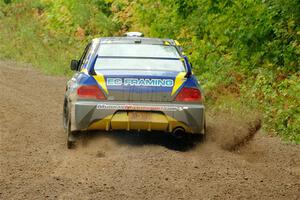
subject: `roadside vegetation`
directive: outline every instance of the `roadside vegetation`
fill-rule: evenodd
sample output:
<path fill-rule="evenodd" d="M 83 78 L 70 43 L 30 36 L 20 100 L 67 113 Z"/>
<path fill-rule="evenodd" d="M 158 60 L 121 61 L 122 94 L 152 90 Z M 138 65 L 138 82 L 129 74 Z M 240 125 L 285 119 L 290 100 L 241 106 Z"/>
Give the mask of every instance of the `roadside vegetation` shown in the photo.
<path fill-rule="evenodd" d="M 278 134 L 289 141 L 300 144 L 300 4 L 299 0 L 250 0 L 244 1 L 222 0 L 119 0 L 5 0 L 0 2 L 0 59 L 5 60 L 15 60 L 28 63 L 40 68 L 47 73 L 59 75 L 70 75 L 69 62 L 72 58 L 79 57 L 83 48 L 91 38 L 114 35 L 121 35 L 127 31 L 141 31 L 147 36 L 173 38 L 179 40 L 193 64 L 195 73 L 201 81 L 205 90 L 208 104 L 212 109 L 219 109 L 237 112 L 257 110 L 263 114 L 264 127 L 267 131 Z"/>

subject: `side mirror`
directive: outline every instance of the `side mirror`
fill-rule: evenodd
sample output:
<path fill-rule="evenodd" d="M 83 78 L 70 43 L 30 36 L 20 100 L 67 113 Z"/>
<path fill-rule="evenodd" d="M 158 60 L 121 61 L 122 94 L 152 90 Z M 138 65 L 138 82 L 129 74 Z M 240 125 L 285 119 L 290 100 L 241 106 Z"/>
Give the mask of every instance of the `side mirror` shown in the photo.
<path fill-rule="evenodd" d="M 77 60 L 73 60 L 72 59 L 71 64 L 70 66 L 71 70 L 76 71 L 78 71 L 79 61 Z"/>

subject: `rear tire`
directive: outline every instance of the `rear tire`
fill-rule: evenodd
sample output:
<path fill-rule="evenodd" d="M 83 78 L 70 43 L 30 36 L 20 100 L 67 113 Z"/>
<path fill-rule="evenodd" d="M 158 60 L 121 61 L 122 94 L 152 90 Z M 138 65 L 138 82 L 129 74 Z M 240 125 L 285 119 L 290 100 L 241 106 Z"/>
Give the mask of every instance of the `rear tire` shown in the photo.
<path fill-rule="evenodd" d="M 68 121 L 68 125 L 66 130 L 67 134 L 67 148 L 70 149 L 74 149 L 76 146 L 76 139 L 74 135 L 75 132 L 73 131 L 71 131 L 71 124 L 69 118 Z"/>
<path fill-rule="evenodd" d="M 66 110 L 67 106 L 66 108 L 65 106 L 64 111 L 65 112 L 67 113 L 64 113 L 64 127 L 67 134 L 67 148 L 70 149 L 74 149 L 76 146 L 76 138 L 74 134 L 76 133 L 75 131 L 71 131 L 71 114 Z"/>
<path fill-rule="evenodd" d="M 67 148 L 70 149 L 74 149 L 76 146 L 76 139 L 72 132 L 70 131 L 68 131 L 67 140 Z"/>
<path fill-rule="evenodd" d="M 63 115 L 63 124 L 65 131 L 67 134 L 67 148 L 70 149 L 74 149 L 76 146 L 76 138 L 74 134 L 76 133 L 75 131 L 71 131 L 71 114 L 68 108 L 68 103 L 67 99 L 64 100 Z"/>
<path fill-rule="evenodd" d="M 67 144 L 67 148 L 70 149 L 75 149 L 76 145 L 76 142 L 70 141 L 68 139 Z"/>
<path fill-rule="evenodd" d="M 69 114 L 68 107 L 67 99 L 64 100 L 63 111 L 63 127 L 65 131 L 67 130 L 68 122 L 68 118 Z"/>

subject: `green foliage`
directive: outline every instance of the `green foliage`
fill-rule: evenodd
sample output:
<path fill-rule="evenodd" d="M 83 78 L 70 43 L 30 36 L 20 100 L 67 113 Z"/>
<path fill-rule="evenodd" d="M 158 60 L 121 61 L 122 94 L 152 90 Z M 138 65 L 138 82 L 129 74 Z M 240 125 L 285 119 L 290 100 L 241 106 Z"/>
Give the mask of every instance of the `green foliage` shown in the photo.
<path fill-rule="evenodd" d="M 289 140 L 294 141 L 298 143 L 300 142 L 300 137 L 299 133 L 300 127 L 300 106 L 300 88 L 299 75 L 292 75 L 286 78 L 284 74 L 278 74 L 264 69 L 260 69 L 257 75 L 255 80 L 247 80 L 250 82 L 243 87 L 243 92 L 245 92 L 244 98 L 255 99 L 255 104 L 264 110 L 265 126 L 270 130 L 274 130 L 285 138 Z"/>
<path fill-rule="evenodd" d="M 11 3 L 11 0 L 4 0 L 4 3 L 7 4 Z"/>
<path fill-rule="evenodd" d="M 205 90 L 210 104 L 214 104 L 227 95 L 234 97 L 235 101 L 262 111 L 266 129 L 276 132 L 289 140 L 300 143 L 300 118 L 299 114 L 300 96 L 300 4 L 299 0 L 249 0 L 243 1 L 221 0 L 116 0 L 14 0 L 0 2 L 0 57 L 6 59 L 15 59 L 26 62 L 32 63 L 48 72 L 59 74 L 69 74 L 68 62 L 72 57 L 79 55 L 81 50 L 88 40 L 94 37 L 113 35 L 119 35 L 129 30 L 144 32 L 146 36 L 176 38 L 181 42 L 194 66 L 194 71 L 201 81 Z"/>
<path fill-rule="evenodd" d="M 98 0 L 84 1 L 80 1 L 71 0 L 67 1 L 59 0 L 31 0 L 19 1 L 15 0 L 10 4 L 0 4 L 0 36 L 1 40 L 0 47 L 0 59 L 14 59 L 32 64 L 43 69 L 45 72 L 53 74 L 71 74 L 69 67 L 69 61 L 73 58 L 79 57 L 83 48 L 90 39 L 99 35 L 110 35 L 118 30 L 118 26 L 112 22 L 104 13 L 108 13 L 105 1 Z"/>
<path fill-rule="evenodd" d="M 131 27 L 148 27 L 140 29 L 148 35 L 156 37 L 169 37 L 176 38 L 183 43 L 186 53 L 191 59 L 194 64 L 194 70 L 200 79 L 207 93 L 207 98 L 215 102 L 223 95 L 233 94 L 237 100 L 261 110 L 264 114 L 265 128 L 275 131 L 289 140 L 300 142 L 299 97 L 300 73 L 300 45 L 299 41 L 300 33 L 300 1 L 286 0 L 263 1 L 255 0 L 240 1 L 222 0 L 215 1 L 197 0 L 179 0 L 175 1 L 167 0 L 159 0 L 154 3 L 150 0 L 141 0 L 132 9 L 134 23 L 140 25 Z"/>
<path fill-rule="evenodd" d="M 110 13 L 108 8 L 109 4 L 102 0 L 91 0 L 87 1 L 83 0 L 55 0 L 57 1 L 49 0 L 44 0 L 44 12 L 42 16 L 45 26 L 49 31 L 62 37 L 64 35 L 69 37 L 80 30 L 81 30 L 83 35 L 101 35 L 103 36 L 112 35 L 117 28 L 108 17 Z"/>
<path fill-rule="evenodd" d="M 42 26 L 38 18 L 32 16 L 36 16 L 36 14 L 31 8 L 32 5 L 26 1 L 21 3 L 17 3 L 18 9 L 13 9 L 16 5 L 12 4 L 1 8 L 1 10 L 5 16 L 0 19 L 0 36 L 1 40 L 0 47 L 0 59 L 12 59 L 32 64 L 41 68 L 48 73 L 57 74 L 68 74 L 67 66 L 69 61 L 65 58 L 71 58 L 74 54 L 76 50 L 75 46 L 71 46 L 75 48 L 68 48 L 68 44 L 62 42 L 58 39 L 50 35 L 50 33 L 44 31 Z"/>

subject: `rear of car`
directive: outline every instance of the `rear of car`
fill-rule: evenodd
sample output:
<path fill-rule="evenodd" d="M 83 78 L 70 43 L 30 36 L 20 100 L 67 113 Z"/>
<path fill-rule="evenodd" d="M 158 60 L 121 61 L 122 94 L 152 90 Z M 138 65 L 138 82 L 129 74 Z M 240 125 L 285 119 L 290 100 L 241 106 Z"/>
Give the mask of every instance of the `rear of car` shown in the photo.
<path fill-rule="evenodd" d="M 113 130 L 162 131 L 171 133 L 204 134 L 205 130 L 205 109 L 202 102 L 203 98 L 200 86 L 194 75 L 192 74 L 190 65 L 187 58 L 183 56 L 179 48 L 173 40 L 133 37 L 122 37 L 118 38 L 105 38 L 94 40 L 87 51 L 81 63 L 77 63 L 78 71 L 68 83 L 66 95 L 64 114 L 65 118 L 65 127 L 69 126 L 69 133 L 84 130 L 101 130 L 108 131 Z"/>

